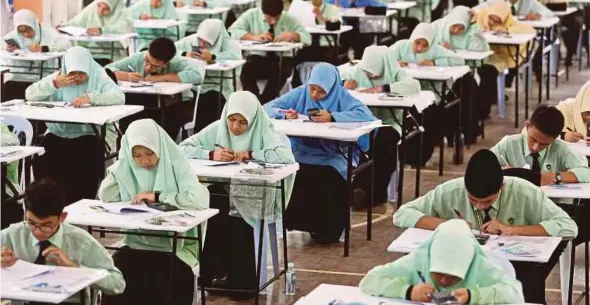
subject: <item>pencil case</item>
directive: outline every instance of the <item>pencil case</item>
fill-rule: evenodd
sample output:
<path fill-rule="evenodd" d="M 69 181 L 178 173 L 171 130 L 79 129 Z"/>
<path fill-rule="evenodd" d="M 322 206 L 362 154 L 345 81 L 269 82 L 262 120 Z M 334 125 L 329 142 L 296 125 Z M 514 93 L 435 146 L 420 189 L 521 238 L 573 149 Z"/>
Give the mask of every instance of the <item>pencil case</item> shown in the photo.
<path fill-rule="evenodd" d="M 369 6 L 365 7 L 364 11 L 366 15 L 377 15 L 382 16 L 386 15 L 386 12 L 387 8 L 385 7 L 384 7 Z"/>
<path fill-rule="evenodd" d="M 325 29 L 329 31 L 336 31 L 340 30 L 341 26 L 341 22 L 339 21 L 326 21 L 325 25 Z"/>

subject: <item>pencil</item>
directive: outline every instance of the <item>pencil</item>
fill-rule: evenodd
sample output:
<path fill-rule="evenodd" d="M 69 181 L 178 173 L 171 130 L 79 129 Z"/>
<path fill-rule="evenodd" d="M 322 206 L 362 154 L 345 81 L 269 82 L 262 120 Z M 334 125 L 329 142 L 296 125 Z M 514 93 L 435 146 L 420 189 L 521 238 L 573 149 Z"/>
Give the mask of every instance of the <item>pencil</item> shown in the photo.
<path fill-rule="evenodd" d="M 463 219 L 463 217 L 461 213 L 456 209 L 454 209 L 455 214 L 456 214 L 459 219 Z"/>

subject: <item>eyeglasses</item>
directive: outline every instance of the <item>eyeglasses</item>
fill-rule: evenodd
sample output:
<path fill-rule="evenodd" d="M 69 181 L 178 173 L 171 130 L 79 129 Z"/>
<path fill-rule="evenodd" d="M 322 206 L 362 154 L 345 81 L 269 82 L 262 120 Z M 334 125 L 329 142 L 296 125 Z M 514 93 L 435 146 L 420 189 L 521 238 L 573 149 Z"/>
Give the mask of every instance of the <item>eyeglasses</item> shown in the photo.
<path fill-rule="evenodd" d="M 146 64 L 150 67 L 155 69 L 158 70 L 164 67 L 166 64 L 157 65 L 152 63 L 152 59 L 150 55 L 146 56 L 144 60 Z"/>
<path fill-rule="evenodd" d="M 36 229 L 37 229 L 43 233 L 52 233 L 56 226 L 57 227 L 59 224 L 59 222 L 53 225 L 39 225 L 31 222 L 27 219 L 26 219 L 23 221 L 31 231 L 34 231 Z"/>
<path fill-rule="evenodd" d="M 34 29 L 30 27 L 26 27 L 25 30 L 23 30 L 17 29 L 17 32 L 22 35 L 25 34 L 30 33 L 34 33 Z"/>

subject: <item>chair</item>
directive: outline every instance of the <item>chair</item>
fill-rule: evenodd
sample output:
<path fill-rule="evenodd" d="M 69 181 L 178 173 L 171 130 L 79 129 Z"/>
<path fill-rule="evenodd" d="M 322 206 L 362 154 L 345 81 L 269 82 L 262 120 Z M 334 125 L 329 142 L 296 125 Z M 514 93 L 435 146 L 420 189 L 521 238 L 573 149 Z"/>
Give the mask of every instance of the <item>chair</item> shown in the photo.
<path fill-rule="evenodd" d="M 23 144 L 21 139 L 21 145 L 29 146 L 32 144 L 33 136 L 33 126 L 28 120 L 23 117 L 15 115 L 6 114 L 2 114 L 1 119 L 3 124 L 7 126 L 12 126 L 13 128 L 12 132 L 20 139 L 21 134 L 25 136 L 24 142 Z M 20 186 L 23 190 L 25 186 L 24 176 L 25 178 L 25 166 L 22 166 L 20 178 Z"/>
<path fill-rule="evenodd" d="M 179 136 L 180 136 L 179 142 L 181 142 L 194 134 L 194 130 L 196 122 L 197 109 L 202 86 L 200 84 L 196 89 L 198 90 L 194 91 L 196 90 L 191 90 L 193 93 L 195 104 L 192 121 L 191 121 L 187 123 L 183 126 L 181 127 Z M 190 135 L 189 133 L 190 130 Z"/>

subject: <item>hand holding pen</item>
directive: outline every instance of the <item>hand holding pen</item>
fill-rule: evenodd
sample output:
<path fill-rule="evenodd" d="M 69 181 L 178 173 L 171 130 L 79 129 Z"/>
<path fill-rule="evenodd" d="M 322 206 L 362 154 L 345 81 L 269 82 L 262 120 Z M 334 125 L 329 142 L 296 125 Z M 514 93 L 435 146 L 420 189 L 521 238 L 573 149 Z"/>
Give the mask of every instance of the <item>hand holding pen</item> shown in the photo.
<path fill-rule="evenodd" d="M 215 147 L 220 149 L 216 149 L 213 154 L 213 160 L 216 161 L 224 161 L 228 162 L 229 161 L 233 161 L 235 158 L 235 153 L 231 150 L 224 147 L 218 144 L 214 144 Z"/>
<path fill-rule="evenodd" d="M 425 279 L 421 272 L 417 270 L 418 277 L 420 278 L 420 282 L 412 288 L 411 295 L 411 300 L 417 302 L 430 302 L 432 294 L 436 292 L 436 290 L 434 286 L 430 284 L 427 284 Z"/>
<path fill-rule="evenodd" d="M 298 112 L 295 110 L 291 108 L 287 110 L 280 109 L 279 112 L 285 115 L 285 119 L 289 120 L 293 120 L 298 118 Z"/>

